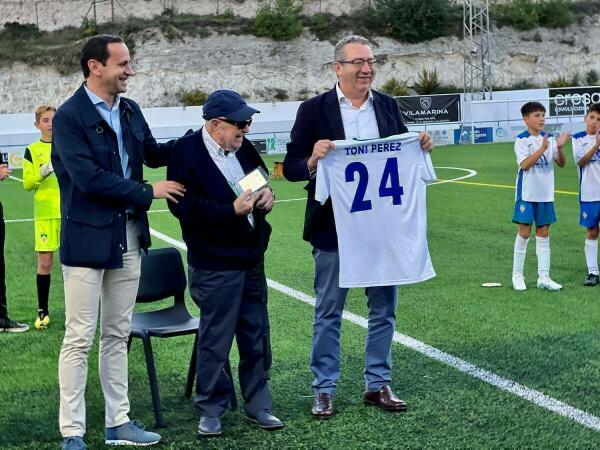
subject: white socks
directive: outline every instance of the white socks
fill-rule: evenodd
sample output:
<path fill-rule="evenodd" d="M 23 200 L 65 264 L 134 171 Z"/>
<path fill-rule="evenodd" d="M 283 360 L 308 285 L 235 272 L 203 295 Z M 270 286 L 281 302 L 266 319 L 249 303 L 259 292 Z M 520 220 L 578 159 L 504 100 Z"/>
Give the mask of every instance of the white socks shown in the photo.
<path fill-rule="evenodd" d="M 529 238 L 525 239 L 517 234 L 514 247 L 513 272 L 513 274 L 518 273 L 523 274 L 524 265 L 526 253 L 527 245 L 529 241 Z"/>
<path fill-rule="evenodd" d="M 594 240 L 586 239 L 584 248 L 587 266 L 588 268 L 588 274 L 592 274 L 599 275 L 600 273 L 598 267 L 598 241 Z"/>
<path fill-rule="evenodd" d="M 542 237 L 536 236 L 536 253 L 538 261 L 538 274 L 540 278 L 549 276 L 550 264 L 550 250 L 549 237 L 544 238 Z"/>

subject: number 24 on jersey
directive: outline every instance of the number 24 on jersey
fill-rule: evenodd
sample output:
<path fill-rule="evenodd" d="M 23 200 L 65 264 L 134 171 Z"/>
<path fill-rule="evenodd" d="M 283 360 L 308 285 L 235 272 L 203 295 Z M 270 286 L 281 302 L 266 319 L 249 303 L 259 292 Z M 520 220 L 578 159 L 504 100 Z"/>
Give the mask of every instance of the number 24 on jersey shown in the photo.
<path fill-rule="evenodd" d="M 369 174 L 367 166 L 361 162 L 356 161 L 347 165 L 345 171 L 345 182 L 355 182 L 358 175 L 358 182 L 356 192 L 351 207 L 350 213 L 362 211 L 371 210 L 372 206 L 371 200 L 365 198 L 366 191 L 369 181 Z M 401 205 L 404 192 L 403 188 L 400 184 L 398 173 L 398 162 L 396 158 L 388 158 L 385 165 L 379 185 L 379 198 L 391 197 L 394 205 Z"/>

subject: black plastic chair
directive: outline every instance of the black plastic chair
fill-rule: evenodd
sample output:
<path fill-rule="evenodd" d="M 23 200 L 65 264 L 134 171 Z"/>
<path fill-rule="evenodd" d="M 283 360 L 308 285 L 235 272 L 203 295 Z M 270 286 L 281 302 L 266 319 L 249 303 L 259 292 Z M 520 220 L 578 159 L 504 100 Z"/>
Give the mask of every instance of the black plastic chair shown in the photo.
<path fill-rule="evenodd" d="M 152 336 L 163 338 L 191 334 L 195 336 L 185 390 L 185 397 L 190 399 L 196 375 L 196 351 L 198 336 L 199 319 L 189 313 L 185 304 L 184 295 L 187 283 L 181 256 L 176 248 L 151 249 L 147 255 L 143 254 L 141 262 L 141 276 L 136 301 L 138 303 L 148 303 L 175 297 L 173 306 L 154 311 L 133 313 L 132 328 L 128 343 L 128 352 L 134 337 L 140 338 L 143 343 L 155 417 L 157 427 L 166 427 L 163 419 L 151 341 Z M 232 381 L 232 387 L 231 410 L 237 409 L 237 403 L 229 361 L 227 361 L 224 371 Z"/>

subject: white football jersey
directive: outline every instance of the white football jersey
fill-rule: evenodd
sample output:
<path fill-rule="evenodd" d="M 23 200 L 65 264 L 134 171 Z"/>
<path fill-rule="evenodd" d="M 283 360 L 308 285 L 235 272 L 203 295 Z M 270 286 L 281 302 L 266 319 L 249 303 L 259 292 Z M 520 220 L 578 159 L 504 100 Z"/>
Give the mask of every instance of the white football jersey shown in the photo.
<path fill-rule="evenodd" d="M 594 155 L 584 167 L 580 167 L 578 163 L 581 159 L 590 149 L 595 143 L 596 135 L 589 135 L 584 131 L 572 135 L 572 145 L 574 158 L 578 172 L 580 187 L 580 200 L 585 202 L 600 201 L 600 148 Z"/>
<path fill-rule="evenodd" d="M 523 171 L 520 167 L 521 162 L 534 153 L 542 147 L 543 136 L 547 135 L 544 131 L 538 136 L 532 136 L 527 130 L 517 136 L 514 146 L 517 162 L 519 166 L 516 183 L 516 199 L 521 199 L 530 202 L 554 202 L 554 175 L 553 162 L 558 156 L 558 149 L 555 138 L 551 136 L 548 139 L 548 147 L 542 156 L 532 168 Z"/>
<path fill-rule="evenodd" d="M 429 154 L 421 150 L 417 133 L 407 133 L 382 139 L 333 141 L 337 147 L 318 162 L 315 199 L 323 204 L 331 196 L 337 234 L 340 264 L 339 287 L 365 287 L 410 284 L 426 280 L 435 276 L 428 249 L 426 230 L 427 226 L 426 205 L 426 183 L 435 181 L 435 175 Z"/>

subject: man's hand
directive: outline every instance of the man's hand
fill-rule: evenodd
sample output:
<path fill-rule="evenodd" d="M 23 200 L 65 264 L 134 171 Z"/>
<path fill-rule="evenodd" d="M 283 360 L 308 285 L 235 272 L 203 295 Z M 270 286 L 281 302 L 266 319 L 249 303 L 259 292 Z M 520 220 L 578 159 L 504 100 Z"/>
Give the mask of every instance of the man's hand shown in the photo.
<path fill-rule="evenodd" d="M 335 144 L 330 140 L 324 139 L 316 142 L 314 145 L 312 154 L 307 163 L 309 170 L 312 171 L 316 169 L 318 161 L 326 156 L 326 155 L 330 150 L 335 148 Z"/>
<path fill-rule="evenodd" d="M 560 134 L 556 141 L 559 148 L 562 148 L 570 137 L 570 133 L 568 132 L 564 132 Z"/>
<path fill-rule="evenodd" d="M 275 198 L 272 191 L 268 188 L 263 188 L 258 194 L 256 200 L 256 204 L 255 204 L 258 209 L 262 209 L 268 211 L 270 211 L 273 207 Z"/>
<path fill-rule="evenodd" d="M 545 151 L 548 147 L 549 143 L 548 140 L 548 136 L 546 135 L 544 135 L 542 141 L 542 145 L 539 150 L 540 151 L 545 152 Z"/>
<path fill-rule="evenodd" d="M 236 215 L 247 215 L 252 212 L 256 199 L 252 193 L 252 189 L 249 189 L 244 192 L 238 196 L 238 197 L 234 202 L 234 207 Z"/>
<path fill-rule="evenodd" d="M 46 178 L 47 177 L 54 172 L 54 170 L 51 162 L 49 162 L 44 164 L 39 167 L 39 173 L 42 178 Z"/>
<path fill-rule="evenodd" d="M 8 166 L 7 164 L 0 164 L 0 181 L 6 179 L 12 172 L 12 171 Z"/>
<path fill-rule="evenodd" d="M 419 140 L 421 148 L 424 151 L 430 152 L 433 150 L 434 146 L 433 140 L 431 136 L 427 133 L 423 131 L 419 131 Z"/>
<path fill-rule="evenodd" d="M 152 183 L 153 197 L 157 199 L 160 198 L 164 198 L 169 200 L 175 203 L 179 203 L 175 196 L 179 197 L 183 197 L 185 191 L 185 187 L 181 184 L 175 181 L 165 180 L 167 181 L 159 181 Z"/>

